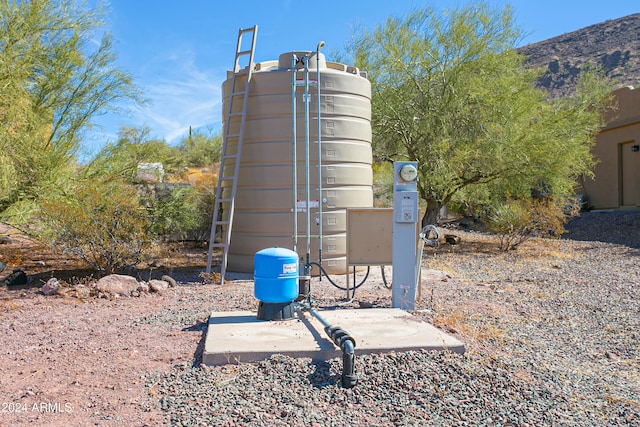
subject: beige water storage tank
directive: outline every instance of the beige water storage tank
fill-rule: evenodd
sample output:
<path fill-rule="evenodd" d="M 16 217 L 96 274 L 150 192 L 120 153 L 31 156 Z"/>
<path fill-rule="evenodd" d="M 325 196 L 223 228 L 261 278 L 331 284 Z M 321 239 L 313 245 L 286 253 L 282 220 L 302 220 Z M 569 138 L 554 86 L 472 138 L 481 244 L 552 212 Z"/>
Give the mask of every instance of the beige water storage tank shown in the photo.
<path fill-rule="evenodd" d="M 238 177 L 234 219 L 228 258 L 228 271 L 252 272 L 254 254 L 264 248 L 276 246 L 293 249 L 293 220 L 292 73 L 292 54 L 300 58 L 309 54 L 309 79 L 315 82 L 318 63 L 320 68 L 321 94 L 321 134 L 322 198 L 318 193 L 317 88 L 310 87 L 309 132 L 311 231 L 311 261 L 318 261 L 319 210 L 317 201 L 322 200 L 322 266 L 331 274 L 346 272 L 346 208 L 373 207 L 371 132 L 371 88 L 366 76 L 356 68 L 326 61 L 322 53 L 317 62 L 315 53 L 302 51 L 281 54 L 278 61 L 269 61 L 256 64 L 250 85 L 240 170 Z M 297 87 L 296 100 L 297 176 L 296 200 L 302 201 L 298 204 L 298 234 L 297 251 L 301 257 L 306 257 L 306 214 L 302 211 L 305 206 L 305 143 L 303 87 Z M 227 111 L 232 78 L 230 74 L 223 84 L 223 112 Z M 232 116 L 227 124 L 231 133 L 239 132 L 240 116 Z M 297 63 L 296 79 L 305 79 L 302 64 Z M 244 78 L 236 78 L 237 91 L 243 90 Z M 243 105 L 235 99 L 234 110 L 241 111 Z M 230 183 L 223 193 L 223 197 L 229 197 Z M 229 145 L 227 153 L 234 153 L 237 148 Z"/>

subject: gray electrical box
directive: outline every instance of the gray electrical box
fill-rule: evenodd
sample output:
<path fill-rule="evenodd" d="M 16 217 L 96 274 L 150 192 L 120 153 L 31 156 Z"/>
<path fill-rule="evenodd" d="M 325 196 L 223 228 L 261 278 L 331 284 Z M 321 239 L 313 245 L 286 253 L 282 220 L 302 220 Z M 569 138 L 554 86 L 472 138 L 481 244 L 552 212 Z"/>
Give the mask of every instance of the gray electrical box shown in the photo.
<path fill-rule="evenodd" d="M 417 239 L 416 226 L 418 222 L 418 202 L 417 181 L 418 175 L 417 162 L 394 162 L 394 192 L 393 196 L 394 204 L 392 235 L 392 307 L 407 310 L 414 310 L 417 284 L 416 265 L 416 259 Z"/>

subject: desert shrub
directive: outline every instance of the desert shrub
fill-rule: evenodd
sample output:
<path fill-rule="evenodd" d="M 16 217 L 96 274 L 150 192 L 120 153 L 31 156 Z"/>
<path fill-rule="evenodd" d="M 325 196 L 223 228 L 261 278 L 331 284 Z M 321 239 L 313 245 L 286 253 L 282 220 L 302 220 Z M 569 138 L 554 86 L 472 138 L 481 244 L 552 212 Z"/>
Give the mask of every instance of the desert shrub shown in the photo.
<path fill-rule="evenodd" d="M 206 222 L 206 212 L 203 212 L 204 204 L 202 200 L 203 197 L 196 188 L 189 186 L 175 187 L 171 185 L 167 186 L 151 186 L 152 191 L 145 191 L 141 201 L 146 208 L 149 220 L 148 230 L 150 235 L 165 238 L 185 239 L 196 229 Z"/>
<path fill-rule="evenodd" d="M 393 165 L 388 162 L 376 162 L 372 164 L 373 172 L 374 207 L 393 207 L 393 202 L 394 181 L 393 172 Z"/>
<path fill-rule="evenodd" d="M 129 266 L 134 266 L 144 259 L 148 245 L 147 239 L 148 219 L 145 210 L 141 205 L 135 188 L 115 179 L 102 181 L 79 181 L 70 193 L 41 203 L 42 216 L 46 229 L 44 239 L 53 245 L 56 250 L 80 257 L 94 269 L 108 274 Z"/>
<path fill-rule="evenodd" d="M 197 131 L 192 133 L 181 141 L 177 148 L 180 153 L 184 163 L 190 167 L 203 167 L 210 166 L 219 162 L 221 158 L 222 144 L 222 137 L 221 133 L 214 134 L 210 132 Z"/>
<path fill-rule="evenodd" d="M 578 214 L 580 206 L 576 199 L 541 197 L 543 198 L 517 199 L 508 200 L 489 212 L 484 220 L 489 230 L 497 234 L 500 239 L 500 249 L 504 251 L 515 249 L 519 245 L 533 236 L 555 237 L 560 235 L 565 231 L 564 226 L 568 218 Z"/>
<path fill-rule="evenodd" d="M 200 212 L 200 222 L 190 233 L 193 238 L 198 242 L 208 241 L 210 237 L 210 233 L 214 208 L 215 196 L 219 173 L 219 162 L 205 168 L 188 168 L 188 177 L 187 179 L 191 186 L 197 190 L 199 196 L 198 203 L 198 208 Z"/>

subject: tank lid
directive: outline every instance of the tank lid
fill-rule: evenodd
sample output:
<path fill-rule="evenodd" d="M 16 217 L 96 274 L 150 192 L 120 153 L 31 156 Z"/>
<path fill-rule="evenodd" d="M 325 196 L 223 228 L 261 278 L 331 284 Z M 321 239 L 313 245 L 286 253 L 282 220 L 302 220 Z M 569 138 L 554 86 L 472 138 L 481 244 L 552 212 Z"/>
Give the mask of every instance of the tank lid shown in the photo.
<path fill-rule="evenodd" d="M 271 257 L 289 257 L 298 258 L 298 253 L 289 249 L 275 246 L 277 247 L 273 247 L 262 249 L 254 254 L 258 256 Z"/>
<path fill-rule="evenodd" d="M 326 62 L 325 55 L 321 52 L 317 56 L 317 52 L 307 51 L 293 51 L 284 53 L 279 56 L 278 68 L 283 69 L 292 69 L 292 56 L 295 55 L 297 59 L 296 62 L 296 68 L 299 69 L 305 68 L 303 66 L 302 59 L 305 55 L 309 55 L 309 69 L 316 69 L 318 64 L 320 69 L 326 69 Z"/>

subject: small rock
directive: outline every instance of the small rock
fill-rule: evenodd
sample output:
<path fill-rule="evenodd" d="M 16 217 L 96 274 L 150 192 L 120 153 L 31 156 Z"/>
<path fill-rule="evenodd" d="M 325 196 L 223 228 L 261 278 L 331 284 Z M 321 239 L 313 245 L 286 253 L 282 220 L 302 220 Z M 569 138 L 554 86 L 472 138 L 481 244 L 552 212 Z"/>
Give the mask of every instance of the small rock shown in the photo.
<path fill-rule="evenodd" d="M 148 283 L 142 282 L 140 283 L 139 284 L 137 290 L 140 293 L 148 293 L 150 290 Z"/>
<path fill-rule="evenodd" d="M 373 303 L 372 303 L 368 301 L 359 301 L 359 307 L 362 308 L 373 308 Z"/>
<path fill-rule="evenodd" d="M 74 290 L 76 294 L 76 297 L 80 299 L 86 299 L 90 297 L 90 290 L 87 286 L 80 284 L 74 286 Z"/>
<path fill-rule="evenodd" d="M 461 238 L 458 236 L 450 234 L 445 234 L 444 239 L 445 237 L 445 242 L 451 245 L 459 245 L 461 242 Z"/>
<path fill-rule="evenodd" d="M 137 290 L 139 283 L 134 277 L 125 275 L 112 274 L 99 279 L 96 284 L 96 288 L 100 293 L 115 295 L 130 296 L 132 292 Z"/>
<path fill-rule="evenodd" d="M 176 280 L 172 278 L 173 277 L 167 275 L 163 275 L 161 278 L 161 280 L 166 281 L 169 285 L 171 287 L 176 287 L 177 285 Z"/>
<path fill-rule="evenodd" d="M 41 287 L 41 291 L 44 295 L 49 296 L 57 294 L 60 288 L 59 280 L 55 278 L 51 278 Z"/>
<path fill-rule="evenodd" d="M 162 294 L 162 292 L 168 289 L 170 284 L 166 281 L 162 280 L 153 279 L 149 281 L 149 288 L 154 292 L 156 292 Z"/>

